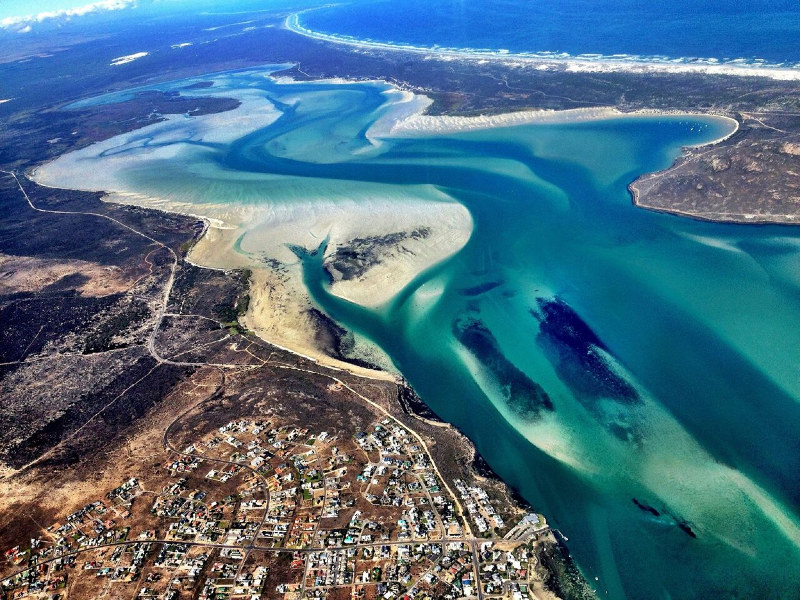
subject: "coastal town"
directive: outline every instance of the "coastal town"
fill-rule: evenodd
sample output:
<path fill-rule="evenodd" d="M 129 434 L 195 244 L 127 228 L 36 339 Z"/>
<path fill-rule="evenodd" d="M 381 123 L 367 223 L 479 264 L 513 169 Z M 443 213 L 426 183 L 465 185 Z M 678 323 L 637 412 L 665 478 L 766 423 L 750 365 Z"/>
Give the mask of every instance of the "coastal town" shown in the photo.
<path fill-rule="evenodd" d="M 4 599 L 132 598 L 170 600 L 197 598 L 203 600 L 310 599 L 545 598 L 534 593 L 535 545 L 552 534 L 541 516 L 529 512 L 515 524 L 507 524 L 484 489 L 459 479 L 445 482 L 418 436 L 388 415 L 361 432 L 313 431 L 272 419 L 242 419 L 230 421 L 180 449 L 166 442 L 163 461 L 156 472 L 121 478 L 118 488 L 98 493 L 97 499 L 57 523 L 42 524 L 41 535 L 4 550 L 0 588 Z"/>

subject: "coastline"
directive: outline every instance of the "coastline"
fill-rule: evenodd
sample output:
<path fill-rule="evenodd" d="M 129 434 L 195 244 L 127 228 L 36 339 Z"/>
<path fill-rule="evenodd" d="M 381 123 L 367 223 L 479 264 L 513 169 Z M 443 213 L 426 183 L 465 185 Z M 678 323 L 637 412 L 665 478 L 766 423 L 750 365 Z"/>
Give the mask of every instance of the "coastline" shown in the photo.
<path fill-rule="evenodd" d="M 30 520 L 29 530 L 37 533 L 44 528 L 40 523 L 63 522 L 67 513 L 86 505 L 94 499 L 99 489 L 113 489 L 119 485 L 119 473 L 128 473 L 149 482 L 154 481 L 144 477 L 159 472 L 159 468 L 135 469 L 145 463 L 135 462 L 142 459 L 161 465 L 178 445 L 170 445 L 170 437 L 176 433 L 178 420 L 201 413 L 211 414 L 222 405 L 223 389 L 233 390 L 227 398 L 238 398 L 241 404 L 230 409 L 235 412 L 239 407 L 244 412 L 258 401 L 260 410 L 265 405 L 280 412 L 285 406 L 274 401 L 275 396 L 286 397 L 291 393 L 284 389 L 276 373 L 284 373 L 304 384 L 321 380 L 328 384 L 323 390 L 329 403 L 324 410 L 331 411 L 331 405 L 343 414 L 344 419 L 353 419 L 353 408 L 361 408 L 361 403 L 352 401 L 330 403 L 331 398 L 336 399 L 346 389 L 383 417 L 391 419 L 408 430 L 423 448 L 427 456 L 436 457 L 432 466 L 462 515 L 467 516 L 451 487 L 453 479 L 465 477 L 460 460 L 462 449 L 474 449 L 474 445 L 450 425 L 437 430 L 419 429 L 424 424 L 411 422 L 403 416 L 400 406 L 391 401 L 391 394 L 374 394 L 374 390 L 393 390 L 392 385 L 363 383 L 330 371 L 329 364 L 318 370 L 272 349 L 255 344 L 252 354 L 248 348 L 241 363 L 223 363 L 228 370 L 218 383 L 211 375 L 222 369 L 218 367 L 192 369 L 183 374 L 194 386 L 189 392 L 176 388 L 169 391 L 162 405 L 148 406 L 148 411 L 134 427 L 126 420 L 121 420 L 128 429 L 122 429 L 124 437 L 86 435 L 102 445 L 102 450 L 84 453 L 80 461 L 71 462 L 56 470 L 55 476 L 58 480 L 55 497 L 43 482 L 53 480 L 43 476 L 53 463 L 33 463 L 24 470 L 12 469 L 0 464 L 0 480 L 4 481 L 0 495 L 5 501 L 5 513 L 14 515 L 21 505 L 36 516 Z M 495 501 L 499 496 L 504 519 L 510 506 L 511 515 L 517 517 L 524 505 L 515 505 L 513 491 L 500 482 L 493 482 L 486 486 Z M 180 258 L 184 260 L 186 252 L 201 233 L 190 221 L 193 228 L 185 230 L 193 237 L 173 241 L 175 248 L 180 241 Z M 541 533 L 542 539 L 537 551 L 550 555 L 556 548 L 550 534 L 543 529 Z M 5 531 L 4 541 L 12 534 L 18 536 L 11 541 L 34 539 L 32 535 L 19 535 L 19 531 L 29 531 L 15 523 L 14 531 Z M 536 584 L 542 586 L 556 576 L 555 568 L 542 573 Z M 153 210 L 157 228 L 169 216 L 166 212 Z M 82 546 L 67 555 L 84 555 L 92 552 L 91 547 Z M 288 407 L 288 415 L 298 414 L 302 418 L 308 418 L 300 407 Z M 561 560 L 578 572 L 566 553 Z M 481 474 L 467 471 L 468 475 L 480 481 Z M 247 354 L 258 360 L 262 364 L 252 365 Z M 76 211 L 73 205 L 71 213 L 88 215 L 95 213 Z M 173 280 L 169 277 L 167 291 L 173 291 Z M 225 419 L 214 423 L 212 430 L 224 424 Z M 542 598 L 556 598 L 548 592 L 541 594 Z M 118 447 L 111 444 L 119 439 L 125 440 Z M 56 559 L 45 558 L 40 564 L 47 564 Z M 392 380 L 399 390 L 403 386 L 400 382 Z M 266 411 L 258 410 L 258 417 L 263 417 Z M 117 547 L 127 546 L 124 538 Z M 155 485 L 147 485 L 148 489 L 160 489 Z M 2 583 L 10 580 L 5 572 Z M 180 269 L 191 263 L 175 265 Z M 193 395 L 198 388 L 204 391 L 200 394 Z M 369 386 L 369 393 L 359 386 Z M 217 349 L 222 356 L 226 349 Z M 289 351 L 292 355 L 299 356 L 295 351 Z M 78 209 L 91 210 L 79 205 Z M 464 451 L 464 459 L 470 453 Z M 193 434 L 198 429 L 190 428 Z"/>
<path fill-rule="evenodd" d="M 240 321 L 245 327 L 259 338 L 276 347 L 329 368 L 369 379 L 393 382 L 398 382 L 398 376 L 387 370 L 371 368 L 337 358 L 322 348 L 319 339 L 324 333 L 318 320 L 314 318 L 313 305 L 303 291 L 291 289 L 290 282 L 282 281 L 279 274 L 267 269 L 253 270 L 249 286 L 250 304 L 247 311 Z"/>
<path fill-rule="evenodd" d="M 754 214 L 741 214 L 709 212 L 708 213 L 692 212 L 679 209 L 671 209 L 663 207 L 649 205 L 641 201 L 641 191 L 634 185 L 642 179 L 640 178 L 628 185 L 628 189 L 632 197 L 632 203 L 638 208 L 658 213 L 667 214 L 710 223 L 723 223 L 741 225 L 786 226 L 793 227 L 799 225 L 798 221 L 792 220 L 794 215 L 782 215 L 788 220 L 784 221 L 775 221 L 775 215 L 766 216 Z"/>
<path fill-rule="evenodd" d="M 371 368 L 331 356 L 310 344 L 293 330 L 278 332 L 274 330 L 277 323 L 275 315 L 270 313 L 260 318 L 253 314 L 259 298 L 253 300 L 252 296 L 258 294 L 259 286 L 253 286 L 253 278 L 259 280 L 268 277 L 266 269 L 254 270 L 248 282 L 248 292 L 251 296 L 251 301 L 245 314 L 239 318 L 239 323 L 260 339 L 278 349 L 336 371 L 346 372 L 354 376 L 372 380 L 398 383 L 399 377 L 388 371 L 378 368 Z M 208 266 L 192 259 L 191 255 L 197 245 L 206 235 L 212 224 L 210 219 L 201 215 L 185 215 L 195 217 L 202 221 L 205 226 L 183 258 L 186 263 L 198 268 L 222 271 L 230 269 Z M 297 317 L 310 310 L 309 307 L 301 308 L 293 305 L 297 310 Z M 113 203 L 114 200 L 104 196 L 103 201 Z M 273 289 L 263 284 L 260 289 Z"/>
<path fill-rule="evenodd" d="M 282 351 L 288 352 L 300 358 L 306 359 L 336 371 L 343 371 L 355 376 L 378 381 L 397 382 L 400 378 L 388 370 L 367 367 L 331 356 L 310 344 L 303 333 L 310 334 L 313 339 L 314 329 L 308 329 L 298 335 L 296 331 L 284 332 L 280 335 L 269 335 L 269 330 L 278 322 L 273 316 L 265 323 L 262 316 L 253 317 L 253 302 L 249 310 L 240 320 L 241 324 L 254 333 L 258 338 Z M 208 241 L 207 237 L 210 231 L 224 227 L 224 223 L 220 221 L 201 214 L 163 205 L 157 206 L 141 201 L 135 202 L 131 199 L 135 196 L 116 193 L 100 192 L 104 203 L 126 206 L 136 206 L 166 214 L 172 214 L 195 218 L 203 223 L 203 230 L 193 242 L 183 258 L 186 263 L 198 268 L 224 272 L 248 267 L 246 263 L 228 266 L 214 266 L 192 258 L 192 254 L 203 241 Z M 65 188 L 39 181 L 35 176 L 38 169 L 49 163 L 44 163 L 33 168 L 26 176 L 39 187 L 55 190 L 61 190 Z M 290 306 L 297 309 L 298 315 L 312 307 L 309 300 L 302 306 L 297 298 Z M 253 291 L 251 282 L 250 287 L 251 295 Z"/>
<path fill-rule="evenodd" d="M 209 250 L 213 246 L 215 241 L 211 236 L 215 233 L 234 233 L 234 230 L 223 229 L 220 227 L 211 227 L 206 229 L 201 239 L 202 243 L 206 243 Z M 308 356 L 314 360 L 324 365 L 329 363 L 319 361 L 316 356 L 311 356 L 305 349 L 298 344 L 296 340 L 288 340 L 288 343 L 283 343 L 279 340 L 276 340 L 280 346 L 292 348 L 293 353 Z M 641 113 L 633 113 L 629 114 L 621 113 L 618 118 L 640 118 L 645 116 L 650 117 L 656 117 L 661 113 L 655 112 L 643 112 Z M 469 118 L 465 118 L 454 122 L 460 124 L 462 128 L 470 126 L 470 123 L 476 123 L 481 126 L 485 127 L 487 125 L 479 120 L 474 120 L 470 121 Z M 552 118 L 557 117 L 562 119 L 569 116 L 573 118 L 580 115 L 588 116 L 585 110 L 576 114 L 572 113 L 569 115 L 556 115 L 548 113 L 548 118 Z M 254 327 L 250 327 L 255 331 L 264 339 L 272 343 L 269 335 L 262 334 L 264 332 L 258 332 Z M 348 365 L 336 365 L 336 368 L 344 368 L 351 373 L 357 371 Z M 719 143 L 720 139 L 724 139 L 733 133 L 733 131 L 729 131 L 722 137 L 707 143 Z M 233 241 L 233 244 L 239 237 L 233 234 L 225 243 L 226 247 Z M 278 314 L 274 322 L 278 325 L 286 325 Z M 216 249 L 212 252 L 214 260 L 219 260 L 220 256 Z M 195 204 L 192 209 L 193 214 L 203 211 Z M 291 312 L 295 312 L 295 307 L 285 305 L 285 309 Z M 503 117 L 501 114 L 498 118 L 505 119 L 513 118 L 513 113 L 509 113 L 510 116 Z M 533 116 L 542 116 L 541 111 L 533 111 Z M 169 203 L 165 203 L 161 209 L 169 209 Z M 194 258 L 199 258 L 201 254 L 193 255 Z M 201 266 L 208 266 L 203 262 L 207 261 L 201 261 Z M 262 289 L 267 289 L 268 286 L 262 286 Z M 673 113 L 679 115 L 687 113 L 685 113 Z M 190 206 L 185 205 L 184 210 Z M 296 281 L 297 273 L 294 276 Z M 616 113 L 613 118 L 617 118 Z M 312 337 L 307 339 L 313 339 L 313 331 Z M 88 166 L 92 163 L 86 163 Z"/>
<path fill-rule="evenodd" d="M 192 195 L 149 194 L 124 185 L 113 162 L 101 169 L 91 169 L 97 153 L 133 143 L 143 135 L 157 136 L 185 122 L 172 115 L 164 121 L 81 148 L 34 167 L 28 176 L 41 187 L 76 189 L 89 192 L 104 191 L 103 201 L 147 208 L 194 217 L 207 225 L 186 258 L 193 265 L 216 270 L 252 269 L 251 301 L 241 323 L 267 342 L 324 365 L 374 379 L 396 381 L 390 359 L 363 339 L 357 339 L 353 362 L 340 359 L 326 351 L 328 333 L 313 313 L 314 307 L 302 283 L 302 268 L 287 244 L 314 250 L 322 239 L 329 238 L 329 260 L 339 248 L 347 249 L 355 242 L 371 242 L 373 258 L 365 274 L 337 279 L 332 286 L 333 294 L 366 306 L 378 306 L 388 301 L 419 273 L 451 256 L 467 243 L 473 229 L 468 210 L 445 194 L 425 185 L 409 196 L 409 190 L 386 188 L 380 193 L 362 185 L 360 191 L 352 190 L 359 202 L 339 191 L 337 197 L 310 197 L 303 202 L 259 207 L 246 203 L 237 204 L 193 202 Z M 207 140 L 226 141 L 272 123 L 278 116 L 270 102 L 255 103 L 250 92 L 245 92 L 248 101 L 225 113 L 193 117 L 192 136 L 200 128 Z M 393 85 L 392 92 L 400 97 L 400 113 L 415 112 L 430 100 L 397 90 Z M 357 364 L 362 352 L 382 371 Z M 156 157 L 172 160 L 174 152 L 168 149 Z M 400 237 L 397 243 L 385 244 L 383 238 Z M 345 80 L 325 80 L 325 83 L 359 83 Z M 287 77 L 277 82 L 296 83 Z M 424 236 L 413 235 L 422 229 Z"/>
<path fill-rule="evenodd" d="M 311 30 L 300 23 L 300 15 L 319 9 L 309 8 L 289 15 L 284 22 L 285 28 L 299 35 L 325 42 L 353 47 L 363 50 L 401 52 L 431 56 L 444 60 L 491 61 L 543 71 L 554 70 L 576 73 L 615 73 L 624 72 L 638 74 L 664 73 L 673 74 L 697 74 L 765 78 L 783 81 L 800 81 L 800 68 L 751 64 L 740 62 L 721 62 L 714 59 L 695 59 L 691 62 L 667 59 L 659 60 L 655 57 L 637 57 L 573 56 L 562 53 L 514 53 L 502 50 L 465 49 L 457 48 L 424 47 L 407 44 L 397 44 L 358 39 Z"/>

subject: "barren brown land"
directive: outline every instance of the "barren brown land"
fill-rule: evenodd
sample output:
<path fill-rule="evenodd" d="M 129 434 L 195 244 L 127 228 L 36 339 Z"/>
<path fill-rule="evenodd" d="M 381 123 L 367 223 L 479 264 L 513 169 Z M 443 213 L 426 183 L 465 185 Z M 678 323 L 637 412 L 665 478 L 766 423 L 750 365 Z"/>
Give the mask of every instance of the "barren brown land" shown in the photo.
<path fill-rule="evenodd" d="M 675 213 L 708 220 L 750 223 L 800 223 L 800 114 L 764 110 L 755 112 L 739 112 L 736 116 L 740 123 L 739 130 L 730 139 L 713 146 L 687 150 L 669 170 L 642 177 L 630 186 L 635 203 L 645 208 Z"/>

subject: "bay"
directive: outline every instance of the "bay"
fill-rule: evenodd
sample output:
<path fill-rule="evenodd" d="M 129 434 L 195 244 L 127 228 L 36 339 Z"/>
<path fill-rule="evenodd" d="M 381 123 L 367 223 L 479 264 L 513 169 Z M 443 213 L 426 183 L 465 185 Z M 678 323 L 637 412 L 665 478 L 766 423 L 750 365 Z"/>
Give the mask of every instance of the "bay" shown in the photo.
<path fill-rule="evenodd" d="M 215 85 L 202 93 L 239 97 L 260 120 L 246 121 L 234 113 L 195 119 L 180 117 L 68 155 L 44 168 L 74 184 L 116 191 L 135 197 L 180 200 L 183 211 L 201 215 L 212 206 L 231 215 L 274 215 L 278 208 L 296 206 L 298 216 L 317 198 L 347 206 L 393 193 L 393 210 L 403 212 L 402 189 L 418 202 L 458 202 L 470 212 L 474 227 L 466 247 L 420 274 L 388 302 L 376 307 L 363 307 L 333 295 L 323 263 L 326 242 L 300 250 L 303 280 L 314 301 L 335 320 L 378 345 L 436 414 L 465 432 L 492 468 L 565 535 L 579 565 L 605 598 L 794 597 L 800 583 L 800 409 L 799 232 L 791 227 L 716 224 L 642 210 L 633 205 L 626 186 L 640 174 L 667 168 L 684 146 L 710 142 L 728 133 L 729 123 L 710 116 L 633 116 L 583 122 L 534 124 L 461 132 L 369 137 L 370 126 L 386 116 L 397 90 L 385 83 L 279 83 L 254 70 L 208 76 Z M 257 223 L 245 227 L 234 248 L 259 266 Z M 130 99 L 128 92 L 83 103 L 92 104 Z M 159 86 L 166 90 L 183 90 L 192 80 Z"/>

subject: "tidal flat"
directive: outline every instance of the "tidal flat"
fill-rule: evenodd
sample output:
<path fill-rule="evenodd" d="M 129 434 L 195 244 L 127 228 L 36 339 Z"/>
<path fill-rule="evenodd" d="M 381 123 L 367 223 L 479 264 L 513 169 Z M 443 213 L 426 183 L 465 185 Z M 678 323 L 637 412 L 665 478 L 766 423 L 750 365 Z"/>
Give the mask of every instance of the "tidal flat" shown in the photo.
<path fill-rule="evenodd" d="M 800 286 L 796 265 L 800 234 L 786 227 L 714 224 L 644 211 L 632 205 L 627 186 L 642 174 L 667 168 L 685 147 L 705 144 L 730 134 L 729 121 L 701 115 L 615 116 L 572 122 L 506 124 L 495 119 L 488 127 L 391 133 L 393 124 L 415 114 L 419 101 L 383 82 L 295 82 L 271 79 L 269 69 L 233 72 L 156 86 L 159 91 L 174 91 L 208 79 L 214 86 L 180 93 L 235 98 L 242 106 L 216 115 L 180 116 L 66 155 L 37 170 L 35 180 L 46 185 L 108 191 L 111 200 L 204 216 L 212 226 L 190 257 L 199 264 L 222 269 L 247 266 L 264 274 L 253 286 L 252 329 L 267 319 L 278 337 L 282 316 L 317 307 L 358 336 L 358 351 L 399 371 L 437 415 L 467 433 L 491 468 L 569 537 L 569 546 L 586 574 L 613 598 L 731 596 L 786 597 L 798 586 L 800 458 L 796 433 L 800 425 L 798 363 Z M 332 277 L 334 256 L 371 256 L 368 268 L 335 270 L 355 277 Z M 314 346 L 313 334 L 296 322 L 294 337 L 271 339 L 300 351 Z M 88 101 L 102 103 L 131 99 L 119 93 Z M 259 284 L 273 296 L 258 303 Z"/>

